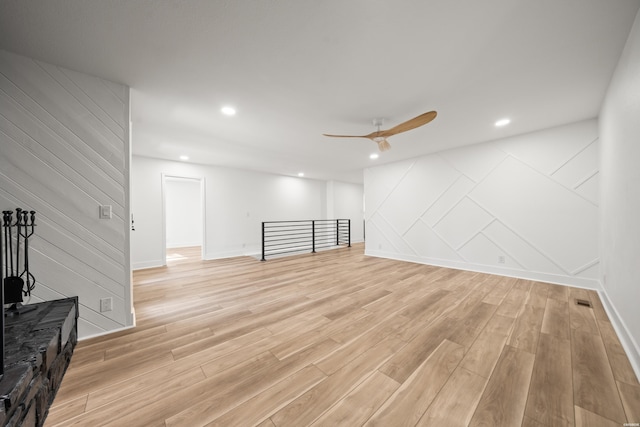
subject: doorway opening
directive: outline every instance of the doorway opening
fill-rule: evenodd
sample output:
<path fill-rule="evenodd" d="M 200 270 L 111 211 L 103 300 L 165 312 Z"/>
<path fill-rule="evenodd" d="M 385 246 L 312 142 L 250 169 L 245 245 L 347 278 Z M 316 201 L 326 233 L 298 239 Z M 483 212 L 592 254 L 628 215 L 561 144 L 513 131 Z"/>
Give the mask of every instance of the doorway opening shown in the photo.
<path fill-rule="evenodd" d="M 163 257 L 165 265 L 178 263 L 189 258 L 203 259 L 206 252 L 205 245 L 205 197 L 204 178 L 197 178 L 167 175 L 163 175 L 162 183 L 163 191 L 163 219 L 164 223 L 163 232 Z"/>

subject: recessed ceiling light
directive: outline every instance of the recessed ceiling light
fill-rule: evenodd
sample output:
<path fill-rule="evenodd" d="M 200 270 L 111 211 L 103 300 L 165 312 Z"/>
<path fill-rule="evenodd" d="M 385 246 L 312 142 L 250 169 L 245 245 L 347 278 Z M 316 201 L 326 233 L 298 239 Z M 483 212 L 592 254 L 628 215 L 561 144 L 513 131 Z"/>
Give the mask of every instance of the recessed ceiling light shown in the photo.
<path fill-rule="evenodd" d="M 189 160 L 189 156 L 185 155 L 181 155 L 179 158 L 184 161 Z"/>
<path fill-rule="evenodd" d="M 298 175 L 298 177 L 304 177 L 304 173 L 303 172 L 299 172 Z"/>
<path fill-rule="evenodd" d="M 504 118 L 495 122 L 495 126 L 497 127 L 501 127 L 506 125 L 510 123 L 510 119 L 506 118 Z"/>
<path fill-rule="evenodd" d="M 224 114 L 228 116 L 232 116 L 236 114 L 236 109 L 230 106 L 225 106 L 221 108 L 221 112 Z"/>
<path fill-rule="evenodd" d="M 375 159 L 379 158 L 379 154 L 377 153 L 374 153 L 370 154 L 369 158 L 371 159 Z"/>

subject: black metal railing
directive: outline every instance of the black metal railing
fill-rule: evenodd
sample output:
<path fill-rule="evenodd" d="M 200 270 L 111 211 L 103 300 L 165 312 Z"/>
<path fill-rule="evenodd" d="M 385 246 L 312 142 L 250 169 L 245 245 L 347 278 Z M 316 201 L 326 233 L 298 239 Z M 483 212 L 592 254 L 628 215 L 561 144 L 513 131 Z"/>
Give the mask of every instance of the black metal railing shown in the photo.
<path fill-rule="evenodd" d="M 330 219 L 326 220 L 307 220 L 262 222 L 262 261 L 266 261 L 267 256 L 281 255 L 291 253 L 310 252 L 315 253 L 317 249 L 336 247 L 342 245 L 351 246 L 350 225 L 350 219 Z"/>

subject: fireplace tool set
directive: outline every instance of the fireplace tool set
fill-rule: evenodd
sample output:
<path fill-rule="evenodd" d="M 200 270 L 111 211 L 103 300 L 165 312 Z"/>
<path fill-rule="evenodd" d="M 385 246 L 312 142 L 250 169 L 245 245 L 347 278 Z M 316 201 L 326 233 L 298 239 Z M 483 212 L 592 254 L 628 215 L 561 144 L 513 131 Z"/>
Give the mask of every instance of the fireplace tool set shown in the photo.
<path fill-rule="evenodd" d="M 16 216 L 14 223 L 12 211 L 3 211 L 3 226 L 4 252 L 4 304 L 12 304 L 7 310 L 5 315 L 18 315 L 31 309 L 27 306 L 22 306 L 23 296 L 30 296 L 36 281 L 29 269 L 29 239 L 34 233 L 36 212 L 24 210 L 17 208 L 15 212 Z"/>

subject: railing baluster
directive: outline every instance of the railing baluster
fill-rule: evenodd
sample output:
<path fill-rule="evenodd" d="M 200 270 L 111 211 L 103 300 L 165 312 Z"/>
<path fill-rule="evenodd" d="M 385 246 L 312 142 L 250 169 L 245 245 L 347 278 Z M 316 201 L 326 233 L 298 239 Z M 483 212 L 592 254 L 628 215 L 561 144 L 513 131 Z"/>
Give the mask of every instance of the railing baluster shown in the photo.
<path fill-rule="evenodd" d="M 311 221 L 312 225 L 312 253 L 316 253 L 315 246 L 315 220 L 313 220 Z"/>
<path fill-rule="evenodd" d="M 266 261 L 265 254 L 265 222 L 262 222 L 262 256 L 261 261 Z"/>

